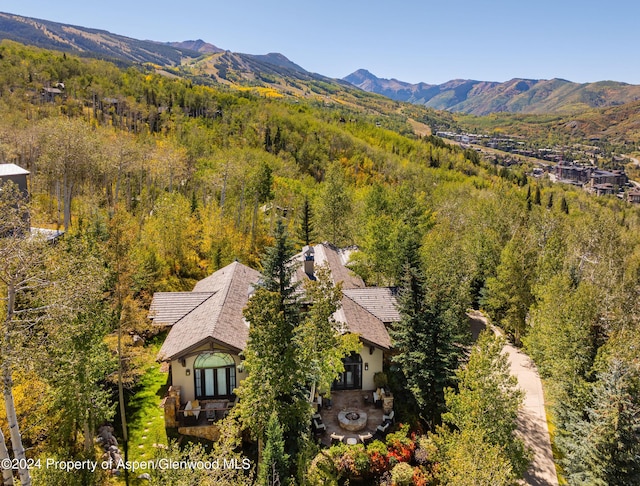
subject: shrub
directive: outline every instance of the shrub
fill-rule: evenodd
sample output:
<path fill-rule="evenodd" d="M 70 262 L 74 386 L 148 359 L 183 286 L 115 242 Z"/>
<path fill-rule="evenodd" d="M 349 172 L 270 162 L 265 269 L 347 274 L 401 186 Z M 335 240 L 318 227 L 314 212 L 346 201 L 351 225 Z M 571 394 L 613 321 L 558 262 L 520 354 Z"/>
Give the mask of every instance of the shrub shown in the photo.
<path fill-rule="evenodd" d="M 366 453 L 364 445 L 358 444 L 348 448 L 343 457 L 343 459 L 349 468 L 346 472 L 350 477 L 358 479 L 368 475 L 371 470 L 371 462 L 368 454 Z"/>
<path fill-rule="evenodd" d="M 415 486 L 426 486 L 433 483 L 434 479 L 431 473 L 425 469 L 418 466 L 413 469 L 412 484 Z"/>
<path fill-rule="evenodd" d="M 312 486 L 337 486 L 338 484 L 339 474 L 335 466 L 334 461 L 329 454 L 321 450 L 311 462 L 306 474 L 306 483 Z"/>
<path fill-rule="evenodd" d="M 424 436 L 420 436 L 416 442 L 416 448 L 414 452 L 414 460 L 420 465 L 424 465 L 435 462 L 438 450 L 436 444 L 432 441 L 430 437 Z"/>
<path fill-rule="evenodd" d="M 413 482 L 414 468 L 404 461 L 395 465 L 391 471 L 392 485 L 395 486 L 410 486 Z"/>
<path fill-rule="evenodd" d="M 382 388 L 388 385 L 388 378 L 386 373 L 382 372 L 376 372 L 373 377 L 375 387 L 378 388 Z"/>
<path fill-rule="evenodd" d="M 400 462 L 407 462 L 411 461 L 412 455 L 415 448 L 415 443 L 407 435 L 409 431 L 409 425 L 401 425 L 398 431 L 387 435 L 387 445 L 388 451 L 387 458 L 390 465 L 394 465 Z"/>
<path fill-rule="evenodd" d="M 388 470 L 388 466 L 389 466 L 387 457 L 388 453 L 388 448 L 384 443 L 378 440 L 375 440 L 368 445 L 366 450 L 369 456 L 371 469 L 371 472 L 376 475 L 381 475 Z"/>

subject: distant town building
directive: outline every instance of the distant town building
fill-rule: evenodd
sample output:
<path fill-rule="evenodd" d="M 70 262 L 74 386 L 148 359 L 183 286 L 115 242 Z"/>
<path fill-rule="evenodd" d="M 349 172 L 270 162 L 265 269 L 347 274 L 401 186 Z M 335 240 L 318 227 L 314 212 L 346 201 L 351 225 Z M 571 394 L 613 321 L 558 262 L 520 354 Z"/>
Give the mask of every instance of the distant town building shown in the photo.
<path fill-rule="evenodd" d="M 627 201 L 633 203 L 640 203 L 640 190 L 636 188 L 637 189 L 633 189 L 627 193 Z"/>
<path fill-rule="evenodd" d="M 628 178 L 624 170 L 607 170 L 599 169 L 593 166 L 585 166 L 566 162 L 562 162 L 557 164 L 554 171 L 555 175 L 559 181 L 574 183 L 578 183 L 582 185 L 587 185 L 597 194 L 611 194 L 616 192 L 628 182 Z"/>
<path fill-rule="evenodd" d="M 591 181 L 591 185 L 594 187 L 597 185 L 612 184 L 616 189 L 624 186 L 628 182 L 628 178 L 624 170 L 616 170 L 610 171 L 597 169 L 593 171 L 590 177 Z"/>

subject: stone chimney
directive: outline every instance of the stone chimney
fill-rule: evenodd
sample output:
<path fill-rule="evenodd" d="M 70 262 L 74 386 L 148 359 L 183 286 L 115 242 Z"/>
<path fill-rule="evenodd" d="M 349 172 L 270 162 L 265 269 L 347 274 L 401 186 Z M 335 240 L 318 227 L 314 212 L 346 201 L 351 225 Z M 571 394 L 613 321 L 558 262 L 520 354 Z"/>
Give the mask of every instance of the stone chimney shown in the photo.
<path fill-rule="evenodd" d="M 312 246 L 306 246 L 303 248 L 304 262 L 304 271 L 310 279 L 314 279 L 314 250 Z"/>

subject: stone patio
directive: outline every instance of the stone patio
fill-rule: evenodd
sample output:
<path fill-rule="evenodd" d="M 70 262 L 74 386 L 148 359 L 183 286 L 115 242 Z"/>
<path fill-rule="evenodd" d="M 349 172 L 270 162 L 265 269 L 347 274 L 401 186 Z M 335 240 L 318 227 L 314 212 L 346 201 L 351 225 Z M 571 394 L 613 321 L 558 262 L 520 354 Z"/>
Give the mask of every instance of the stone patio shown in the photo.
<path fill-rule="evenodd" d="M 345 444 L 350 437 L 360 443 L 359 435 L 365 435 L 368 433 L 375 435 L 377 427 L 382 424 L 383 411 L 382 408 L 375 408 L 373 402 L 373 390 L 348 390 L 346 391 L 333 391 L 331 395 L 332 409 L 322 408 L 320 412 L 323 422 L 326 427 L 326 433 L 319 436 L 322 443 L 326 445 L 331 445 L 331 434 L 343 435 Z M 356 432 L 351 432 L 340 427 L 338 419 L 338 414 L 344 411 L 366 412 L 367 416 L 367 422 L 364 428 Z M 364 396 L 368 397 L 368 403 L 365 403 Z"/>

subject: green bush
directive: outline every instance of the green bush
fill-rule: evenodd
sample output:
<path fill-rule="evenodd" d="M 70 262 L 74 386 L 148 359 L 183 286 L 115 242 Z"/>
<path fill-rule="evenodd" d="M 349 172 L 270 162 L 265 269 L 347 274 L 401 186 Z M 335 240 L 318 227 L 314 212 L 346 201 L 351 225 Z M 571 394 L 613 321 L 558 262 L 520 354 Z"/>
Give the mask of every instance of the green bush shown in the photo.
<path fill-rule="evenodd" d="M 392 482 L 392 486 L 410 486 L 413 481 L 414 468 L 407 463 L 403 462 L 396 464 L 391 472 Z"/>
<path fill-rule="evenodd" d="M 375 387 L 378 388 L 382 388 L 388 385 L 388 378 L 386 373 L 382 372 L 376 372 L 373 378 Z"/>

